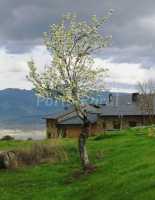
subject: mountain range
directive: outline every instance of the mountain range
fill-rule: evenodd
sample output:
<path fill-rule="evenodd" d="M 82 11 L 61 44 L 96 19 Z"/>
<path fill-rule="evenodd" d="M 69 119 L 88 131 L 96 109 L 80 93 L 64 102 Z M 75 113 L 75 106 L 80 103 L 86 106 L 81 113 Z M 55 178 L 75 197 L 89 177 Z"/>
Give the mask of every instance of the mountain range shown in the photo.
<path fill-rule="evenodd" d="M 45 127 L 45 122 L 42 118 L 46 115 L 53 113 L 66 108 L 67 105 L 62 104 L 62 103 L 37 97 L 34 91 L 32 90 L 10 89 L 6 89 L 4 90 L 0 90 L 0 129 L 38 129 L 36 130 L 41 129 Z"/>

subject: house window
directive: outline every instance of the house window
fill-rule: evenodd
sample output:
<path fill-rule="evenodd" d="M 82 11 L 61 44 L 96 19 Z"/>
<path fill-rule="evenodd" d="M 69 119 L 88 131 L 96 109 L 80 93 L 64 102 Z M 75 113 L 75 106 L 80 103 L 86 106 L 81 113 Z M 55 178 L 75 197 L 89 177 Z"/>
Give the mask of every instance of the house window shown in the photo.
<path fill-rule="evenodd" d="M 130 121 L 129 123 L 129 127 L 136 127 L 137 126 L 137 122 L 133 121 Z"/>
<path fill-rule="evenodd" d="M 120 129 L 120 122 L 118 120 L 114 120 L 116 121 L 113 121 L 113 128 L 116 129 Z"/>
<path fill-rule="evenodd" d="M 140 93 L 133 93 L 132 96 L 132 102 L 137 102 L 139 94 Z"/>

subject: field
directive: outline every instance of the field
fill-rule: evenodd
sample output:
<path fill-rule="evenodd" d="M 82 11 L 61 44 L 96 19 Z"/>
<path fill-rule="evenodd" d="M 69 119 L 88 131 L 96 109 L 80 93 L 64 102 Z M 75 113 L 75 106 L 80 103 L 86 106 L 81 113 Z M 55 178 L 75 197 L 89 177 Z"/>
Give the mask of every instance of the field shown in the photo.
<path fill-rule="evenodd" d="M 76 145 L 76 140 L 70 139 L 64 139 L 61 141 L 54 141 L 56 142 L 60 142 L 64 145 L 68 155 L 68 160 L 62 163 L 52 164 L 44 164 L 36 166 L 27 167 L 12 171 L 6 171 L 4 170 L 0 171 L 0 200 L 70 200 L 141 200 L 155 200 L 155 138 L 148 136 L 148 128 L 140 129 L 136 129 L 130 129 L 119 132 L 114 132 L 106 136 L 107 137 L 90 138 L 88 142 L 88 147 L 90 155 L 90 158 L 97 168 L 94 173 L 87 175 L 79 174 L 79 160 Z M 0 150 L 22 148 L 22 147 L 29 148 L 34 141 L 0 141 Z"/>

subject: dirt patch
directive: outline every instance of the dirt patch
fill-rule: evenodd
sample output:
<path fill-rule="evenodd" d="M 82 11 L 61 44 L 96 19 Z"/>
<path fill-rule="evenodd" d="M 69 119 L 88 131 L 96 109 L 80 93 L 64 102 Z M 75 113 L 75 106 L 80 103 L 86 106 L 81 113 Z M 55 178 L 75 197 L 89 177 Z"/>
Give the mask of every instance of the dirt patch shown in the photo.
<path fill-rule="evenodd" d="M 82 178 L 90 175 L 96 171 L 97 167 L 91 164 L 89 164 L 86 168 L 85 170 L 76 170 L 72 173 L 70 177 L 69 177 L 65 180 L 65 184 L 70 184 L 76 181 L 81 179 Z"/>

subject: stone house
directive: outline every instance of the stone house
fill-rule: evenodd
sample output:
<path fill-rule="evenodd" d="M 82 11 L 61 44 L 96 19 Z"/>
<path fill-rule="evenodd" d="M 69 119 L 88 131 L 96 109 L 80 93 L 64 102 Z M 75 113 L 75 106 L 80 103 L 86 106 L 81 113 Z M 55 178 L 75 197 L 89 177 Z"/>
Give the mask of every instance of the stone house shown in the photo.
<path fill-rule="evenodd" d="M 139 94 L 137 93 L 130 94 L 126 93 L 109 93 L 106 102 L 98 105 L 88 105 L 84 108 L 88 111 L 89 127 L 89 135 L 92 136 L 100 133 L 106 130 L 111 130 L 132 127 L 140 126 L 149 124 L 149 113 L 142 111 L 139 105 Z M 76 137 L 80 134 L 82 123 L 81 119 L 77 117 L 76 113 L 73 108 L 69 108 L 69 109 L 63 112 L 53 114 L 45 117 L 46 121 L 47 131 L 47 138 L 53 138 L 61 136 L 64 137 Z M 155 122 L 155 119 L 153 114 L 153 119 Z"/>

